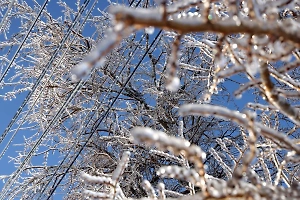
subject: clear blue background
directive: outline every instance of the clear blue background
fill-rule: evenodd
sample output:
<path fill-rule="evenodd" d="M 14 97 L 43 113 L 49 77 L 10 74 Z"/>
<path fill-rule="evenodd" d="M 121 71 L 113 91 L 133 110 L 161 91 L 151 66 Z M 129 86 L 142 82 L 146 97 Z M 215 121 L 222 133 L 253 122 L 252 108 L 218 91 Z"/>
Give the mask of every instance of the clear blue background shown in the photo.
<path fill-rule="evenodd" d="M 4 130 L 11 120 L 19 107 L 22 103 L 27 94 L 28 93 L 23 93 L 19 95 L 18 94 L 17 98 L 10 101 L 9 100 L 5 101 L 0 97 L 0 134 L 2 134 Z M 0 175 L 10 174 L 16 169 L 13 163 L 8 163 L 9 158 L 8 160 L 7 156 L 11 156 L 16 155 L 16 151 L 19 147 L 10 147 L 8 151 L 2 160 L 0 160 Z M 61 8 L 57 5 L 57 1 L 52 0 L 47 7 L 48 12 L 51 13 L 54 18 L 58 18 L 58 17 L 63 15 Z M 237 100 L 236 99 L 236 103 L 239 108 L 244 108 L 245 103 L 253 101 L 253 97 L 248 94 Z M 238 88 L 238 84 L 232 83 L 234 82 L 227 81 L 226 85 L 228 90 L 231 92 Z M 19 23 L 16 22 L 11 25 L 10 30 L 10 35 L 18 32 Z M 108 6 L 108 2 L 103 0 L 99 0 L 98 8 L 102 10 Z M 23 143 L 23 131 L 22 134 L 17 134 L 15 141 L 14 139 L 14 143 Z M 66 0 L 67 4 L 72 7 L 76 10 L 76 4 L 75 6 L 76 1 Z M 0 91 L 0 96 L 12 88 L 6 87 Z M 3 144 L 0 145 L 0 152 L 5 147 L 5 141 L 3 146 Z M 96 15 L 102 15 L 95 9 L 93 13 Z M 55 195 L 54 199 L 60 199 L 63 196 Z M 26 1 L 29 5 L 33 5 L 31 0 Z M 39 4 L 43 4 L 44 0 L 38 0 Z M 4 37 L 0 35 L 0 42 L 3 41 Z M 14 72 L 9 72 L 8 77 L 12 75 Z M 2 189 L 3 184 L 1 180 L 0 187 Z M 12 51 L 10 55 L 11 56 L 16 52 Z M 88 34 L 88 30 L 85 34 L 86 35 Z M 232 105 L 229 106 L 233 109 Z M 93 1 L 89 4 L 91 5 Z M 84 1 L 82 0 L 81 3 Z"/>

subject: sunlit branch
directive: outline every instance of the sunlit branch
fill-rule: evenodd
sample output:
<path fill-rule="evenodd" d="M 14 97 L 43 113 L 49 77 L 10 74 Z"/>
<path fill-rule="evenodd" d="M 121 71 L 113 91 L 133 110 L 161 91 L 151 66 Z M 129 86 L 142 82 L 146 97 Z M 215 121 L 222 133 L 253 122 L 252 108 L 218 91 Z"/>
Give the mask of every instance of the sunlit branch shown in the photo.
<path fill-rule="evenodd" d="M 152 26 L 160 28 L 167 30 L 173 30 L 179 33 L 184 34 L 196 32 L 204 32 L 206 31 L 222 33 L 226 35 L 228 34 L 241 33 L 247 33 L 253 35 L 267 34 L 277 38 L 282 37 L 286 39 L 294 42 L 299 45 L 300 41 L 300 34 L 297 28 L 291 29 L 287 29 L 287 27 L 293 26 L 292 21 L 288 21 L 278 22 L 274 21 L 270 24 L 268 21 L 250 20 L 234 18 L 230 18 L 218 21 L 212 21 L 205 19 L 198 18 L 196 19 L 190 18 L 162 20 L 162 12 L 159 8 L 155 9 L 133 8 L 129 8 L 121 6 L 112 6 L 110 12 L 115 16 L 115 20 L 124 22 L 128 25 L 134 26 L 136 28 L 140 29 L 145 27 Z"/>
<path fill-rule="evenodd" d="M 263 63 L 261 66 L 261 77 L 263 86 L 265 90 L 265 93 L 269 102 L 277 108 L 284 114 L 290 118 L 295 123 L 299 126 L 300 124 L 300 117 L 299 110 L 292 107 L 289 103 L 279 96 L 274 85 L 271 81 L 270 77 L 270 73 L 268 69 L 268 65 L 267 63 Z"/>
<path fill-rule="evenodd" d="M 248 119 L 245 114 L 243 114 L 237 111 L 232 111 L 228 109 L 223 107 L 210 105 L 200 104 L 187 104 L 180 107 L 180 113 L 182 116 L 195 115 L 212 116 L 210 115 L 218 116 L 224 119 L 228 120 L 232 120 L 248 129 L 252 128 L 249 125 Z M 280 133 L 275 130 L 265 126 L 258 122 L 254 122 L 254 126 L 258 129 L 259 129 L 259 133 L 272 140 L 274 139 L 281 142 L 282 143 L 299 154 L 300 154 L 300 148 L 290 139 L 281 133 Z"/>

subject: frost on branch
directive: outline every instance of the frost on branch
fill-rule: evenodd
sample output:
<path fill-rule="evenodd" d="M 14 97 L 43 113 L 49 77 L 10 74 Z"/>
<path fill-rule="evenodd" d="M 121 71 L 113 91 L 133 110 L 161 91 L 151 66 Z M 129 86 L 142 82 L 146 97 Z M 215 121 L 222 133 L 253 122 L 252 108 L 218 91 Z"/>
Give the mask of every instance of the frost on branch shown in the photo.
<path fill-rule="evenodd" d="M 158 170 L 157 174 L 164 177 L 173 178 L 189 181 L 204 190 L 201 192 L 191 196 L 182 197 L 181 199 L 224 198 L 233 198 L 238 197 L 244 199 L 251 197 L 255 199 L 268 198 L 272 199 L 277 196 L 285 197 L 283 199 L 295 199 L 299 197 L 300 193 L 289 189 L 283 189 L 277 186 L 276 182 L 274 186 L 270 184 L 266 184 L 261 181 L 253 171 L 252 167 L 248 168 L 251 162 L 245 162 L 246 168 L 245 172 L 242 174 L 239 167 L 235 168 L 232 177 L 230 174 L 227 181 L 214 178 L 208 175 L 203 170 L 202 172 L 192 169 L 185 168 L 177 166 L 168 166 L 162 167 Z M 176 155 L 184 154 L 188 160 L 195 163 L 194 150 L 194 146 L 183 140 L 165 135 L 165 133 L 147 128 L 135 127 L 131 132 L 136 144 L 141 145 L 141 143 L 145 143 L 150 146 L 154 145 L 163 150 L 168 150 L 172 152 Z M 145 186 L 149 199 L 156 199 L 153 188 L 147 180 Z M 198 155 L 198 162 L 204 162 L 205 157 Z M 261 157 L 260 159 L 262 168 L 266 169 L 266 165 Z M 218 114 L 225 116 L 226 111 L 222 111 Z M 184 108 L 184 113 L 188 112 L 188 109 Z M 219 158 L 216 159 L 222 159 L 217 155 L 213 155 Z M 213 154 L 216 154 L 215 150 L 212 150 Z M 266 183 L 270 181 L 270 179 L 266 179 Z M 300 187 L 297 183 L 294 187 Z M 199 153 L 202 150 L 198 149 Z M 204 111 L 203 113 L 209 113 Z M 216 113 L 218 111 L 212 111 Z M 205 186 L 201 185 L 205 183 Z"/>
<path fill-rule="evenodd" d="M 147 143 L 148 145 L 152 145 L 152 144 L 156 145 L 159 149 L 164 150 L 168 150 L 175 154 L 176 155 L 184 154 L 184 155 L 188 160 L 192 160 L 198 166 L 200 171 L 201 170 L 203 169 L 202 162 L 202 161 L 205 157 L 205 153 L 197 146 L 196 145 L 192 145 L 187 141 L 183 139 L 179 138 L 170 137 L 164 133 L 159 131 L 155 131 L 149 128 L 137 127 L 136 127 L 130 132 L 133 136 L 135 143 Z"/>
<path fill-rule="evenodd" d="M 274 87 L 274 86 L 270 79 L 270 74 L 269 72 L 267 63 L 263 63 L 261 67 L 261 74 L 263 86 L 265 90 L 265 95 L 266 93 L 267 98 L 270 102 L 272 104 L 283 113 L 289 117 L 291 119 L 299 126 L 300 126 L 300 110 L 296 108 L 294 108 L 287 102 L 281 97 L 278 94 L 278 93 Z"/>
<path fill-rule="evenodd" d="M 7 129 L 8 137 L 1 136 L 1 143 L 14 138 L 15 133 L 25 130 L 24 144 L 18 144 L 25 148 L 10 158 L 18 168 L 16 173 L 2 177 L 6 183 L 0 193 L 0 199 L 40 199 L 51 193 L 53 187 L 66 192 L 66 199 L 79 199 L 85 197 L 100 199 L 125 199 L 132 198 L 165 199 L 169 198 L 194 199 L 299 199 L 299 112 L 299 14 L 299 3 L 295 0 L 235 1 L 223 0 L 149 1 L 144 0 L 120 1 L 130 5 L 118 5 L 109 0 L 109 5 L 110 14 L 91 1 L 84 5 L 77 1 L 75 10 L 68 6 L 73 2 L 57 2 L 63 9 L 63 16 L 55 18 L 45 8 L 37 18 L 41 6 L 35 0 L 21 1 L 3 0 L 0 4 L 0 28 L 1 40 L 0 87 L 6 88 L 0 98 L 13 99 L 21 92 L 30 91 L 30 97 L 11 128 Z M 24 160 L 46 129 L 47 133 L 35 153 L 24 166 Z M 12 53 L 22 42 L 28 30 L 29 36 L 15 58 L 11 60 Z M 52 164 L 49 156 L 61 156 L 63 162 Z M 20 22 L 20 28 L 17 33 L 10 27 L 15 20 Z M 43 159 L 42 165 L 36 165 L 35 157 L 40 161 L 40 155 Z M 242 111 L 244 102 L 252 112 Z M 131 156 L 127 153 L 119 160 L 123 151 L 131 151 Z M 36 24 L 30 32 L 30 26 L 36 18 Z M 205 99 L 210 100 L 210 105 L 203 104 Z M 77 172 L 82 172 L 83 183 Z M 61 177 L 63 182 L 56 185 Z M 245 97 L 238 100 L 233 96 L 240 97 Z"/>
<path fill-rule="evenodd" d="M 167 84 L 166 89 L 172 92 L 174 92 L 178 91 L 178 90 L 180 87 L 180 79 L 177 77 L 171 77 L 169 81 L 171 81 Z"/>
<path fill-rule="evenodd" d="M 72 78 L 74 81 L 83 78 L 87 76 L 94 67 L 96 69 L 104 65 L 105 61 L 105 56 L 119 43 L 122 38 L 126 36 L 126 27 L 121 23 L 116 25 L 115 26 L 114 30 L 108 30 L 105 37 L 89 55 L 72 70 Z"/>
<path fill-rule="evenodd" d="M 178 36 L 175 40 L 173 44 L 172 51 L 168 61 L 167 68 L 168 72 L 167 76 L 167 80 L 166 89 L 172 92 L 177 92 L 180 87 L 180 80 L 177 76 L 178 61 L 180 58 L 179 54 L 180 36 Z"/>
<path fill-rule="evenodd" d="M 228 109 L 223 107 L 210 105 L 200 104 L 185 104 L 187 105 L 183 105 L 180 109 L 180 113 L 182 116 L 193 115 L 202 115 L 207 116 L 214 115 L 222 118 L 228 120 L 232 120 L 248 129 L 252 129 L 253 127 L 249 123 L 249 119 L 246 114 L 241 113 L 237 111 L 232 111 Z M 296 145 L 293 141 L 286 136 L 258 122 L 254 122 L 254 128 L 256 128 L 259 133 L 272 140 L 274 139 L 276 141 L 281 143 L 285 146 L 289 148 L 291 150 L 296 151 L 299 155 L 300 153 L 300 147 Z"/>
<path fill-rule="evenodd" d="M 98 198 L 103 199 L 124 199 L 125 197 L 123 192 L 121 188 L 120 189 L 119 181 L 129 161 L 130 152 L 124 152 L 122 157 L 116 168 L 113 172 L 111 176 L 105 176 L 104 174 L 101 176 L 92 176 L 83 172 L 81 175 L 81 177 L 85 183 L 86 184 L 91 185 L 95 185 L 95 191 L 90 190 L 94 187 L 89 189 L 85 189 L 84 192 L 84 196 L 96 199 Z M 98 191 L 101 190 L 103 191 Z"/>

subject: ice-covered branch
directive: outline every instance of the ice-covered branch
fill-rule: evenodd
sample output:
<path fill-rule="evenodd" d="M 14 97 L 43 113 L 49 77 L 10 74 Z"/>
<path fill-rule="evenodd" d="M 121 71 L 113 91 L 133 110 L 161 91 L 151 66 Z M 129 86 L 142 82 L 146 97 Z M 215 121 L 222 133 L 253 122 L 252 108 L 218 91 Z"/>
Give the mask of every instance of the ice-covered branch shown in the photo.
<path fill-rule="evenodd" d="M 181 38 L 179 34 L 174 41 L 172 51 L 168 61 L 167 68 L 168 69 L 167 82 L 166 89 L 172 92 L 176 92 L 180 87 L 180 80 L 177 76 L 178 61 L 180 56 L 179 57 L 179 52 L 180 38 Z"/>
<path fill-rule="evenodd" d="M 241 113 L 237 111 L 233 111 L 223 107 L 204 104 L 187 104 L 182 106 L 181 106 L 179 111 L 182 116 L 193 115 L 197 115 L 210 116 L 212 115 L 217 116 L 226 120 L 231 120 L 248 129 L 252 129 L 249 126 L 249 122 L 247 117 L 246 114 Z M 297 154 L 300 154 L 300 148 L 290 139 L 285 135 L 276 131 L 276 130 L 270 128 L 265 126 L 260 123 L 256 122 L 254 122 L 254 126 L 259 129 L 260 133 L 261 134 L 266 137 L 272 140 L 276 140 L 279 141 L 285 145 L 289 148 L 297 152 Z"/>
<path fill-rule="evenodd" d="M 268 65 L 267 63 L 263 63 L 261 66 L 261 77 L 263 86 L 265 90 L 265 93 L 269 102 L 274 106 L 280 110 L 280 112 L 281 112 L 288 117 L 295 123 L 299 126 L 300 124 L 300 113 L 298 109 L 294 108 L 286 101 L 278 95 L 278 92 L 277 92 L 275 87 L 270 78 L 270 73 L 268 69 Z"/>
<path fill-rule="evenodd" d="M 217 21 L 213 21 L 199 18 L 198 17 L 196 21 L 194 18 L 184 18 L 168 20 L 163 20 L 163 13 L 161 9 L 128 8 L 121 6 L 114 6 L 109 10 L 115 17 L 116 21 L 122 21 L 137 28 L 144 28 L 150 26 L 161 28 L 167 30 L 173 30 L 178 32 L 184 34 L 195 32 L 206 32 L 204 31 L 217 32 L 222 33 L 226 35 L 228 34 L 241 33 L 248 33 L 252 35 L 256 35 L 265 34 L 274 36 L 276 39 L 281 37 L 299 44 L 300 42 L 300 34 L 297 28 L 294 28 L 290 20 L 280 21 L 273 21 L 270 23 L 267 21 L 240 19 L 234 18 L 228 18 L 223 20 Z"/>
<path fill-rule="evenodd" d="M 124 152 L 120 161 L 117 167 L 114 171 L 112 175 L 112 180 L 118 181 L 119 178 L 123 173 L 129 161 L 130 154 L 131 153 L 127 151 L 125 152 Z"/>
<path fill-rule="evenodd" d="M 88 75 L 93 68 L 97 68 L 103 65 L 105 61 L 105 56 L 110 52 L 111 52 L 114 47 L 118 45 L 120 41 L 130 33 L 124 25 L 123 23 L 119 23 L 117 24 L 116 24 L 113 30 L 108 30 L 106 34 L 106 36 L 88 56 L 72 70 L 73 76 L 72 74 L 72 79 L 75 80 L 80 79 Z"/>
<path fill-rule="evenodd" d="M 200 183 L 201 181 L 201 180 L 198 173 L 193 169 L 188 169 L 183 167 L 175 166 L 165 166 L 167 167 L 162 167 L 157 171 L 157 175 L 161 176 L 162 177 L 172 178 L 176 178 L 176 179 L 190 182 L 196 185 L 201 187 Z"/>
<path fill-rule="evenodd" d="M 295 60 L 297 61 L 291 62 L 282 67 L 277 70 L 279 74 L 280 73 L 287 73 L 287 72 L 296 68 L 300 66 L 300 61 L 299 59 Z"/>
<path fill-rule="evenodd" d="M 157 199 L 156 196 L 154 188 L 152 186 L 148 180 L 144 180 L 143 185 L 143 187 L 147 194 L 147 196 L 151 198 L 152 199 Z"/>
<path fill-rule="evenodd" d="M 202 2 L 207 2 L 206 0 L 202 1 L 204 0 L 184 0 L 186 1 L 181 1 L 175 2 L 169 6 L 167 8 L 167 12 L 168 14 L 175 13 L 182 11 L 183 11 L 192 7 L 199 6 L 202 4 L 204 3 Z"/>
<path fill-rule="evenodd" d="M 230 169 L 230 168 L 221 158 L 216 151 L 212 148 L 211 147 L 210 152 L 213 156 L 218 162 L 223 169 L 227 177 L 230 178 L 232 177 L 232 169 Z"/>
<path fill-rule="evenodd" d="M 280 73 L 277 71 L 271 68 L 270 70 L 269 68 L 270 74 L 270 75 L 279 80 L 279 81 L 284 83 L 290 87 L 298 91 L 299 93 L 300 91 L 300 83 L 297 81 L 293 79 L 287 75 L 282 75 L 284 74 Z"/>
<path fill-rule="evenodd" d="M 276 110 L 277 109 L 273 106 L 268 105 L 264 105 L 256 103 L 249 103 L 248 102 L 247 107 L 257 110 L 256 109 L 264 111 Z"/>
<path fill-rule="evenodd" d="M 82 179 L 87 182 L 91 184 L 101 184 L 114 185 L 115 183 L 116 182 L 109 177 L 96 176 L 92 176 L 86 173 L 82 172 L 81 175 Z"/>
<path fill-rule="evenodd" d="M 110 199 L 110 196 L 108 194 L 104 193 L 96 192 L 88 190 L 84 190 L 83 193 L 85 196 L 86 197 L 92 198 L 95 199 Z"/>
<path fill-rule="evenodd" d="M 172 161 L 175 161 L 179 163 L 184 163 L 184 160 L 179 158 L 179 157 L 172 155 L 168 153 L 165 153 L 165 152 L 152 149 L 150 151 L 151 156 L 153 154 L 158 155 L 164 157 L 164 159 L 168 159 Z"/>
<path fill-rule="evenodd" d="M 96 198 L 100 198 L 104 199 L 104 198 L 108 199 L 110 198 L 114 199 L 118 197 L 123 197 L 124 195 L 122 190 L 119 185 L 119 181 L 120 177 L 123 173 L 128 163 L 130 155 L 130 152 L 126 151 L 127 152 L 124 152 L 120 161 L 117 167 L 113 172 L 111 177 L 104 176 L 93 176 L 86 173 L 82 172 L 81 176 L 84 181 L 89 184 L 99 184 L 108 185 L 110 188 L 110 193 L 101 192 L 97 192 L 89 190 L 84 190 L 84 194 L 91 197 Z"/>
<path fill-rule="evenodd" d="M 200 177 L 199 176 L 200 181 L 199 185 L 201 186 L 203 192 L 206 191 L 204 178 L 205 172 L 203 162 L 204 157 L 205 159 L 205 153 L 198 146 L 191 144 L 187 141 L 181 138 L 171 137 L 160 131 L 156 131 L 152 129 L 143 127 L 135 127 L 131 132 L 134 139 L 135 143 L 139 144 L 141 143 L 145 143 L 149 145 L 155 145 L 162 150 L 166 150 L 170 151 L 176 155 L 184 155 L 186 159 L 195 164 L 195 168 Z"/>

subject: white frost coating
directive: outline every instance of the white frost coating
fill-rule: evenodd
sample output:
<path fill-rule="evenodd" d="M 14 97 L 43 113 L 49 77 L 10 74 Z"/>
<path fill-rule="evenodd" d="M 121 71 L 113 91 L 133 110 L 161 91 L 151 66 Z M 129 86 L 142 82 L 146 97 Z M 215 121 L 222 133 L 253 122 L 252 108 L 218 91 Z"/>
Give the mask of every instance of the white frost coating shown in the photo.
<path fill-rule="evenodd" d="M 230 120 L 234 121 L 243 126 L 247 128 L 251 128 L 253 127 L 249 127 L 248 118 L 247 120 L 246 115 L 237 111 L 233 111 L 223 107 L 204 104 L 188 104 L 181 106 L 179 110 L 179 114 L 182 116 L 193 115 L 197 115 L 210 116 L 214 115 L 226 120 Z M 289 148 L 295 151 L 300 154 L 300 147 L 293 143 L 293 141 L 291 140 L 285 135 L 271 128 L 267 127 L 262 124 L 258 122 L 254 122 L 254 126 L 259 130 L 261 134 L 270 139 L 276 140 L 285 145 Z"/>
<path fill-rule="evenodd" d="M 84 190 L 84 191 L 83 193 L 88 196 L 95 198 L 107 199 L 110 198 L 110 195 L 109 195 L 105 193 L 100 192 L 96 192 L 88 190 Z"/>
<path fill-rule="evenodd" d="M 72 70 L 72 80 L 77 80 L 83 78 L 89 74 L 92 68 L 96 67 L 97 68 L 103 65 L 105 61 L 105 56 L 116 44 L 118 40 L 118 38 L 117 34 L 112 31 L 108 31 L 106 38 L 105 38 L 98 44 L 96 49 L 95 49 L 79 64 Z"/>
<path fill-rule="evenodd" d="M 294 88 L 298 91 L 300 91 L 300 82 L 296 80 L 295 80 L 292 78 L 286 73 L 284 74 L 280 73 L 277 71 L 271 68 L 268 70 L 270 71 L 272 76 L 278 77 L 280 81 L 286 84 L 292 88 Z"/>
<path fill-rule="evenodd" d="M 164 192 L 165 188 L 165 185 L 164 184 L 160 182 L 160 184 L 159 182 L 157 186 L 158 190 L 158 198 L 161 199 L 165 199 L 165 190 Z"/>
<path fill-rule="evenodd" d="M 297 27 L 293 24 L 297 23 L 292 20 L 286 20 L 291 22 L 272 21 L 272 23 L 262 23 L 258 20 L 251 20 L 240 18 L 236 16 L 226 19 L 218 21 L 214 21 L 213 25 L 206 23 L 208 22 L 205 18 L 200 18 L 196 20 L 193 17 L 191 18 L 186 17 L 178 19 L 169 20 L 170 24 L 166 25 L 162 19 L 163 17 L 163 9 L 159 8 L 152 9 L 138 8 L 130 8 L 122 6 L 112 6 L 110 9 L 111 12 L 119 21 L 129 19 L 134 23 L 140 27 L 153 26 L 168 26 L 165 28 L 170 28 L 175 31 L 180 30 L 180 26 L 185 27 L 185 30 L 192 32 L 206 32 L 204 31 L 222 32 L 225 34 L 229 34 L 244 32 L 246 29 L 249 34 L 265 34 L 271 32 L 277 37 L 283 36 L 285 40 L 286 39 L 298 43 L 299 41 L 299 33 Z M 290 26 L 287 24 L 292 24 L 292 29 L 286 29 Z M 204 5 L 207 4 L 209 5 L 209 1 L 205 1 Z"/>
<path fill-rule="evenodd" d="M 247 104 L 247 107 L 254 109 L 269 111 L 269 110 L 273 110 L 278 112 L 279 111 L 276 107 L 269 105 L 264 105 L 256 103 L 251 103 L 251 102 Z"/>
<path fill-rule="evenodd" d="M 215 149 L 212 148 L 209 150 L 210 152 L 217 161 L 218 161 L 219 165 L 221 165 L 221 166 L 223 169 L 227 177 L 227 178 L 231 178 L 232 176 L 232 169 L 230 169 L 230 167 L 226 164 L 225 163 L 218 154 L 215 150 Z"/>
<path fill-rule="evenodd" d="M 0 33 L 5 29 L 2 27 L 5 27 L 7 23 L 8 15 L 9 15 L 14 4 L 15 0 L 11 0 L 7 8 L 7 10 L 5 14 L 4 15 L 3 17 L 2 15 L 2 20 L 0 24 Z M 6 40 L 8 39 L 6 38 L 5 38 Z"/>
<path fill-rule="evenodd" d="M 158 171 L 157 170 L 157 175 L 162 177 L 175 178 L 181 180 L 187 181 L 197 185 L 197 183 L 200 183 L 201 181 L 200 176 L 196 171 L 196 170 L 188 168 L 176 166 L 177 165 L 172 165 L 174 166 L 166 166 L 160 167 Z"/>
<path fill-rule="evenodd" d="M 199 0 L 186 0 L 182 1 L 178 1 L 174 2 L 170 5 L 168 5 L 167 9 L 167 13 L 170 13 L 179 12 L 177 11 L 182 9 L 180 8 L 187 7 L 188 7 L 196 3 L 197 2 L 199 2 Z M 163 0 L 155 0 L 159 2 L 163 2 Z"/>
<path fill-rule="evenodd" d="M 179 163 L 183 163 L 186 162 L 182 159 L 176 156 L 172 155 L 168 153 L 166 153 L 163 151 L 161 151 L 152 149 L 149 151 L 151 155 L 152 154 L 158 155 L 165 158 L 166 159 L 173 160 Z"/>
<path fill-rule="evenodd" d="M 152 199 L 156 199 L 155 191 L 151 184 L 148 180 L 144 180 L 143 183 L 144 190 L 146 191 L 148 197 Z"/>
<path fill-rule="evenodd" d="M 192 145 L 187 141 L 181 138 L 171 137 L 164 133 L 164 132 L 152 130 L 153 129 L 142 127 L 136 127 L 132 129 L 131 133 L 134 138 L 135 143 L 138 144 L 145 142 L 149 145 L 151 145 L 155 144 L 158 148 L 159 149 L 164 150 L 168 150 L 176 154 L 183 151 L 190 155 L 196 156 L 203 159 L 206 157 L 205 153 L 197 146 L 196 145 Z"/>
<path fill-rule="evenodd" d="M 195 66 L 188 64 L 183 63 L 179 63 L 179 67 L 193 71 L 209 71 L 209 69 L 204 68 L 196 66 Z"/>
<path fill-rule="evenodd" d="M 72 81 L 74 81 L 78 80 L 79 77 L 85 77 L 91 70 L 91 66 L 90 68 L 89 63 L 83 62 L 79 64 L 72 70 L 72 74 L 73 73 L 71 77 Z"/>
<path fill-rule="evenodd" d="M 109 30 L 105 35 L 107 36 L 98 44 L 96 49 L 85 59 L 88 61 L 93 61 L 98 58 L 100 57 L 98 56 L 103 56 L 102 54 L 105 52 L 107 52 L 107 49 L 114 45 L 117 40 L 118 36 L 117 35 L 113 30 Z"/>
<path fill-rule="evenodd" d="M 223 78 L 228 77 L 237 73 L 242 72 L 244 71 L 244 67 L 236 65 L 229 68 L 225 68 L 224 70 L 218 72 L 217 74 L 218 78 Z"/>
<path fill-rule="evenodd" d="M 227 119 L 227 116 L 230 116 L 236 118 L 242 118 L 244 122 L 248 121 L 241 115 L 245 115 L 237 111 L 233 111 L 223 107 L 218 106 L 214 106 L 205 104 L 187 104 L 182 106 L 181 106 L 179 110 L 179 114 L 183 116 L 192 115 L 198 115 L 200 114 L 206 116 L 215 115 L 219 116 L 224 119 Z"/>
<path fill-rule="evenodd" d="M 117 167 L 114 171 L 112 175 L 112 180 L 116 181 L 116 179 L 117 181 L 119 177 L 123 174 L 124 170 L 126 167 L 128 163 L 130 155 L 130 152 L 129 151 L 125 151 L 123 154 L 121 159 L 120 162 Z"/>
<path fill-rule="evenodd" d="M 149 128 L 140 127 L 136 127 L 131 130 L 131 134 L 133 135 L 135 142 L 135 143 L 139 144 L 145 142 L 143 141 L 150 139 L 148 140 L 157 141 L 159 138 L 160 131 L 155 131 Z M 161 133 L 163 133 L 162 131 Z"/>
<path fill-rule="evenodd" d="M 260 68 L 260 66 L 259 59 L 256 57 L 254 57 L 252 61 L 252 63 L 248 64 L 245 65 L 247 71 L 250 75 L 255 76 L 258 72 Z"/>
<path fill-rule="evenodd" d="M 269 36 L 267 35 L 262 35 L 256 36 L 258 35 L 253 35 L 252 38 L 254 44 L 261 45 L 268 43 L 269 39 Z M 244 42 L 246 42 L 245 39 Z"/>
<path fill-rule="evenodd" d="M 222 179 L 214 177 L 214 176 L 207 174 L 204 175 L 204 176 L 206 180 L 214 180 L 225 183 L 226 181 Z"/>
<path fill-rule="evenodd" d="M 110 7 L 110 13 L 114 15 L 120 14 L 134 16 L 132 17 L 137 18 L 141 20 L 149 20 L 149 19 L 153 20 L 158 21 L 162 20 L 162 13 L 161 9 L 157 8 L 153 9 L 147 8 L 148 9 L 140 8 L 134 8 L 122 6 L 116 5 L 118 6 L 114 6 Z"/>
<path fill-rule="evenodd" d="M 216 48 L 216 43 L 217 42 L 213 41 L 206 39 L 204 39 L 200 40 L 211 48 L 213 49 Z"/>
<path fill-rule="evenodd" d="M 153 130 L 149 128 L 139 127 L 135 127 L 131 132 L 134 138 L 136 143 L 147 142 L 154 143 L 159 141 L 160 143 L 157 144 L 158 147 L 160 144 L 161 143 L 163 145 L 175 146 L 179 148 L 180 149 L 184 149 L 190 147 L 190 143 L 189 142 L 178 138 L 174 138 L 170 137 L 166 134 L 164 132 L 158 131 Z"/>
<path fill-rule="evenodd" d="M 82 179 L 90 183 L 94 184 L 98 183 L 99 184 L 110 184 L 114 185 L 115 182 L 109 177 L 108 177 L 92 176 L 86 173 L 82 172 L 81 175 Z"/>
<path fill-rule="evenodd" d="M 166 87 L 166 89 L 172 92 L 177 92 L 180 87 L 180 79 L 177 77 L 173 77 L 173 78 L 170 82 Z"/>
<path fill-rule="evenodd" d="M 152 26 L 145 28 L 145 32 L 150 35 L 152 35 L 154 33 L 155 29 L 153 26 Z"/>

